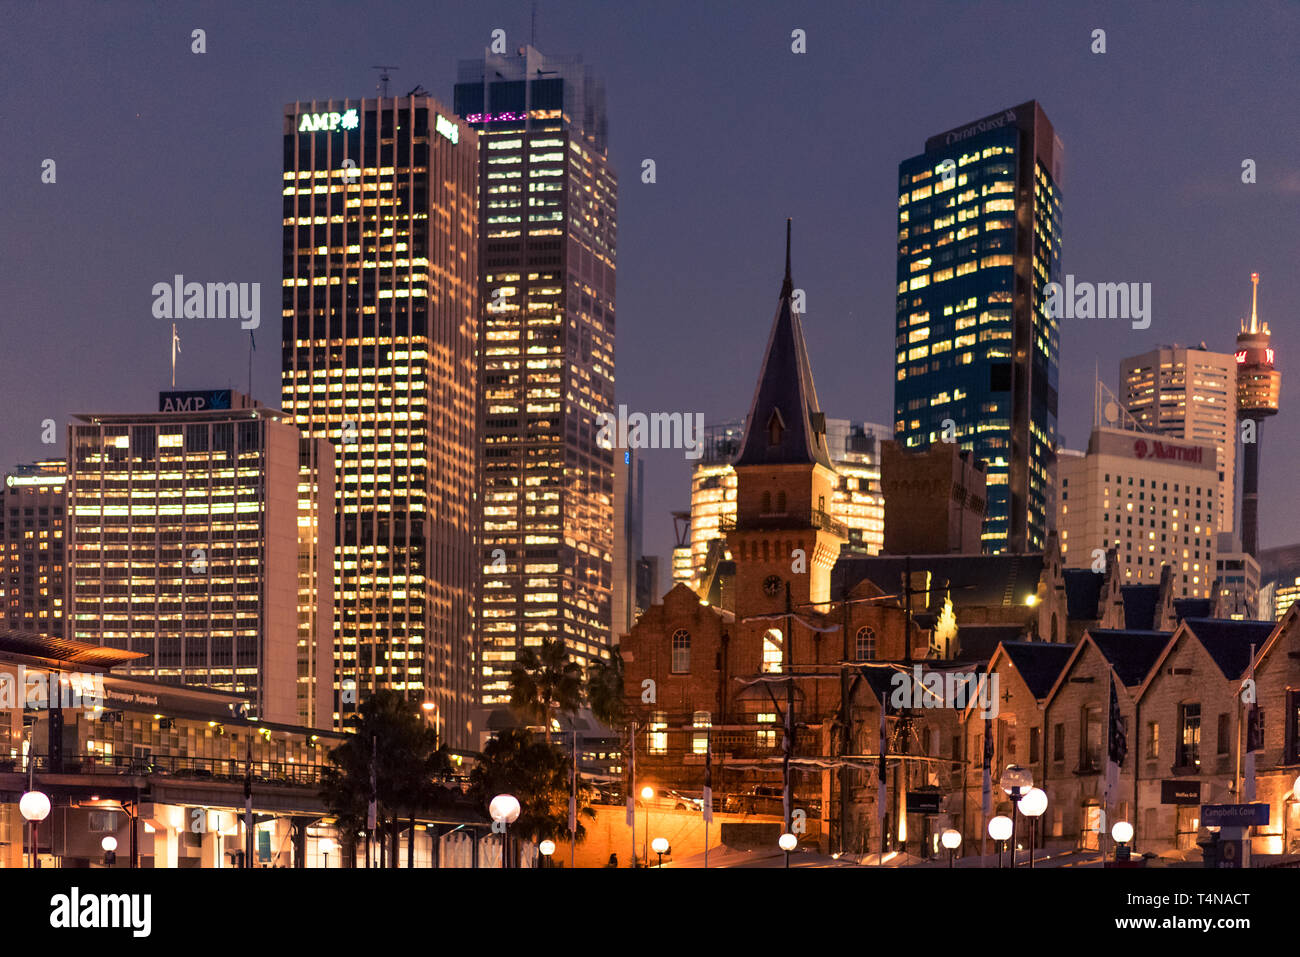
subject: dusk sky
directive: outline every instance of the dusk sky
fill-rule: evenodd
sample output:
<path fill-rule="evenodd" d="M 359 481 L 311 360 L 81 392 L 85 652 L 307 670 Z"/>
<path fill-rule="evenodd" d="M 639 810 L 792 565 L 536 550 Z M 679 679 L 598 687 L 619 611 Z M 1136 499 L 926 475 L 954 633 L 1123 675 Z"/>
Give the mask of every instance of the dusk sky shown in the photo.
<path fill-rule="evenodd" d="M 1260 545 L 1300 542 L 1300 508 L 1294 496 L 1300 399 L 1296 305 L 1300 300 L 1300 157 L 1297 153 L 1300 6 L 1172 4 L 662 2 L 642 11 L 621 3 L 538 3 L 536 45 L 547 54 L 580 53 L 606 82 L 612 162 L 619 175 L 616 397 L 632 411 L 703 412 L 706 422 L 746 414 L 780 286 L 785 217 L 794 217 L 793 282 L 807 292 L 805 331 L 823 411 L 830 417 L 892 423 L 897 168 L 934 134 L 1028 100 L 1039 100 L 1064 144 L 1063 271 L 1083 281 L 1152 283 L 1152 325 L 1139 332 L 1122 320 L 1062 319 L 1059 425 L 1067 448 L 1086 444 L 1095 367 L 1113 389 L 1122 357 L 1175 341 L 1229 351 L 1250 303 L 1250 272 L 1260 272 L 1260 316 L 1270 324 L 1283 380 L 1281 413 L 1264 427 Z M 390 92 L 400 95 L 420 84 L 450 108 L 458 59 L 480 56 L 494 29 L 505 29 L 511 51 L 529 40 L 529 3 L 6 3 L 0 40 L 0 216 L 0 383 L 0 469 L 64 451 L 64 428 L 73 412 L 150 411 L 169 382 L 170 322 L 152 317 L 152 286 L 179 273 L 194 281 L 262 283 L 252 394 L 279 406 L 282 108 L 296 99 L 376 96 L 377 64 L 396 64 Z M 234 320 L 182 320 L 177 388 L 247 388 L 248 336 Z M 647 451 L 646 552 L 660 555 L 665 590 L 672 542 L 671 509 L 689 506 L 689 464 L 680 451 Z M 41 445 L 41 422 L 58 422 L 58 445 Z M 791 53 L 791 30 L 806 30 L 807 54 Z M 192 29 L 206 30 L 207 53 L 191 54 Z M 642 159 L 655 159 L 657 183 L 641 183 Z M 1258 183 L 1242 184 L 1242 160 L 1256 161 Z M 1089 51 L 1096 28 L 1106 30 L 1106 54 Z M 56 183 L 41 182 L 44 159 L 57 161 Z"/>

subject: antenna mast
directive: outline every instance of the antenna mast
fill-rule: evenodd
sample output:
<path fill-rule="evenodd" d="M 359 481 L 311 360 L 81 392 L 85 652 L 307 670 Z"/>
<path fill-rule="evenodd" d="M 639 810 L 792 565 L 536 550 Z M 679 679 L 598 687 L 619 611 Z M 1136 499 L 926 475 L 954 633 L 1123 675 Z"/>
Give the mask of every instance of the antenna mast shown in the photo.
<path fill-rule="evenodd" d="M 389 71 L 399 69 L 399 67 L 390 65 L 373 65 L 372 69 L 380 70 L 380 82 L 381 98 L 388 98 L 389 84 L 390 78 Z"/>

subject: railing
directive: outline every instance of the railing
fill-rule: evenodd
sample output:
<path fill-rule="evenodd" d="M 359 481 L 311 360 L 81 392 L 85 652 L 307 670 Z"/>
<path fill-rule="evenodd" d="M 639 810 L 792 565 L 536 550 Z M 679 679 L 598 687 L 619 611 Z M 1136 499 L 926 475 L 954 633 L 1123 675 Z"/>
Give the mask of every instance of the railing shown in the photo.
<path fill-rule="evenodd" d="M 797 529 L 811 524 L 814 528 L 827 531 L 847 539 L 849 532 L 847 525 L 821 510 L 812 510 L 807 518 L 799 514 L 777 515 L 761 515 L 740 525 L 734 516 L 721 516 L 717 524 L 720 532 L 734 531 L 738 528 L 758 530 L 780 530 Z"/>

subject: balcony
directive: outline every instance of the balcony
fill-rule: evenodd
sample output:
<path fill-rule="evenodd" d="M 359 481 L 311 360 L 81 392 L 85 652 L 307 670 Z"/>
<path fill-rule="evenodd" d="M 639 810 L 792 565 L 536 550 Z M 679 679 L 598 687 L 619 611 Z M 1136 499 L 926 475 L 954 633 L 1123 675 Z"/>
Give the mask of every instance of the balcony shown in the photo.
<path fill-rule="evenodd" d="M 796 514 L 765 514 L 741 523 L 731 516 L 723 516 L 719 518 L 719 531 L 726 532 L 737 530 L 748 531 L 793 530 L 806 528 L 810 525 L 816 529 L 829 532 L 845 539 L 849 537 L 848 526 L 823 511 L 814 510 L 807 516 Z"/>

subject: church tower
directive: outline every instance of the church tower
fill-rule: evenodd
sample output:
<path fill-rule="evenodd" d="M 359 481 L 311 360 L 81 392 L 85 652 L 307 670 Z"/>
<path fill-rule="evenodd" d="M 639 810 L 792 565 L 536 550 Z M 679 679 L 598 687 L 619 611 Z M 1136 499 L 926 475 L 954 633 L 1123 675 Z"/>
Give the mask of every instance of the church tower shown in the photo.
<path fill-rule="evenodd" d="M 847 529 L 829 515 L 835 475 L 828 451 L 824 413 L 820 410 L 799 318 L 795 310 L 790 264 L 790 224 L 787 220 L 785 277 L 739 454 L 734 462 L 737 478 L 737 518 L 726 539 L 735 562 L 734 599 L 738 622 L 754 616 L 783 615 L 789 606 L 800 616 L 829 611 L 829 607 L 810 608 L 808 603 L 824 603 L 830 600 L 830 571 L 848 538 Z M 776 671 L 793 661 L 807 663 L 810 657 L 799 650 L 807 635 L 797 636 L 795 648 L 785 639 L 786 621 L 771 619 L 739 626 L 746 639 L 737 651 L 751 661 L 736 661 L 737 671 Z"/>

